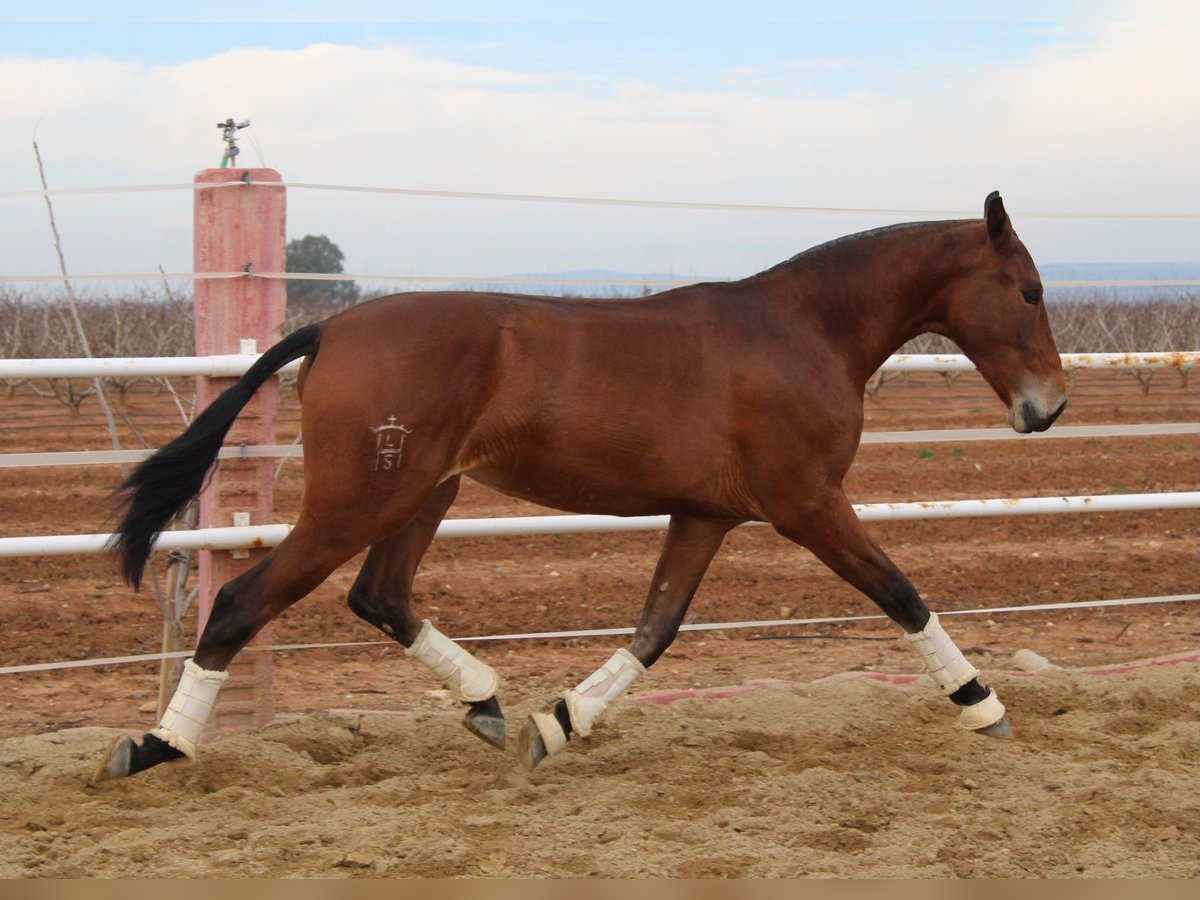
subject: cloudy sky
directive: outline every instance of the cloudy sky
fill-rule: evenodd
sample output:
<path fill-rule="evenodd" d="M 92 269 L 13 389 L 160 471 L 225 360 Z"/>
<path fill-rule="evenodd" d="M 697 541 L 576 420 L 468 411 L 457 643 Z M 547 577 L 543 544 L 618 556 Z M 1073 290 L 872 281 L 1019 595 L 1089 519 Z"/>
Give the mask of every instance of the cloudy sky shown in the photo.
<path fill-rule="evenodd" d="M 1017 0 L 1003 4 L 738 2 L 393 2 L 189 4 L 61 2 L 36 5 L 0 0 L 0 111 L 0 275 L 53 273 L 56 265 L 42 198 L 22 193 L 40 187 L 31 143 L 37 139 L 51 188 L 179 184 L 221 161 L 218 120 L 249 118 L 240 162 L 276 168 L 288 182 L 444 190 L 901 211 L 860 213 L 702 211 L 415 197 L 290 189 L 289 237 L 324 232 L 344 250 L 349 273 L 467 276 L 596 268 L 698 277 L 749 275 L 823 239 L 896 221 L 980 214 L 985 194 L 999 188 L 1021 234 L 1039 262 L 1200 261 L 1200 17 L 1192 0 Z M 57 196 L 54 201 L 69 267 L 76 273 L 183 271 L 191 269 L 190 191 Z M 1146 214 L 1192 214 L 1192 218 L 1129 218 Z M 1039 217 L 1038 213 L 1066 213 L 1094 218 Z"/>

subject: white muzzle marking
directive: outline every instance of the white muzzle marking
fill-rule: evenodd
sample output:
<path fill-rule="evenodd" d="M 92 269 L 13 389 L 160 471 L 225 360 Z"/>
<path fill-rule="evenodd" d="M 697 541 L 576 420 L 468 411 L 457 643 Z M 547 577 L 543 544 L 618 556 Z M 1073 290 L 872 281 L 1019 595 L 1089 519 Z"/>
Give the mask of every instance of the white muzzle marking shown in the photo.
<path fill-rule="evenodd" d="M 184 671 L 174 694 L 158 725 L 150 732 L 190 758 L 195 757 L 200 736 L 210 715 L 221 686 L 228 677 L 228 672 L 203 670 L 190 658 L 184 662 Z"/>
<path fill-rule="evenodd" d="M 1007 419 L 1010 426 L 1019 433 L 1026 434 L 1036 431 L 1044 431 L 1056 420 L 1066 403 L 1066 396 L 1048 384 L 1023 384 L 1015 392 L 1007 413 Z"/>
<path fill-rule="evenodd" d="M 494 695 L 498 687 L 498 675 L 491 667 L 481 662 L 435 628 L 429 620 L 423 620 L 421 629 L 410 647 L 405 649 L 405 654 L 425 664 L 443 683 L 456 700 L 472 703 L 488 699 Z"/>
<path fill-rule="evenodd" d="M 639 677 L 645 674 L 646 669 L 636 657 L 625 648 L 617 650 L 603 666 L 573 689 L 565 692 L 563 696 L 568 708 L 573 731 L 583 738 L 589 734 L 594 723 L 610 704 Z"/>

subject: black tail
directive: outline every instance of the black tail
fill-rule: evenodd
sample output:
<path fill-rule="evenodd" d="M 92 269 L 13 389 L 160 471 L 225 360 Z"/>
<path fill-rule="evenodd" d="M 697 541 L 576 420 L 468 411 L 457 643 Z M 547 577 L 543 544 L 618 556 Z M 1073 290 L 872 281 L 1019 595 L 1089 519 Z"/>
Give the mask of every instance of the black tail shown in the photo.
<path fill-rule="evenodd" d="M 139 587 L 144 567 L 156 539 L 172 520 L 201 490 L 208 472 L 212 468 L 224 439 L 237 416 L 258 389 L 283 365 L 303 356 L 315 354 L 319 345 L 320 329 L 318 325 L 309 325 L 291 334 L 265 352 L 237 383 L 222 393 L 211 405 L 198 415 L 184 432 L 159 450 L 134 470 L 115 495 L 123 512 L 120 523 L 107 548 L 119 557 L 123 578 L 135 588 Z"/>

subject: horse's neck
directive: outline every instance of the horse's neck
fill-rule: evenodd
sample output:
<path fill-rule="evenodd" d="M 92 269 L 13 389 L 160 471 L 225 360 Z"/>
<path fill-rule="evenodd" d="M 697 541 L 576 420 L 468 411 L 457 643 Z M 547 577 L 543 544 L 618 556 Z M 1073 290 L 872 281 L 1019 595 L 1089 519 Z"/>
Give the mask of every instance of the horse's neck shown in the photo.
<path fill-rule="evenodd" d="M 839 356 L 847 358 L 853 371 L 864 384 L 886 359 L 908 340 L 926 330 L 938 316 L 935 299 L 947 282 L 957 274 L 956 262 L 939 251 L 939 229 L 917 226 L 909 230 L 895 230 L 883 235 L 836 243 L 824 252 L 800 256 L 778 271 L 791 294 L 789 305 L 800 328 L 817 329 Z"/>

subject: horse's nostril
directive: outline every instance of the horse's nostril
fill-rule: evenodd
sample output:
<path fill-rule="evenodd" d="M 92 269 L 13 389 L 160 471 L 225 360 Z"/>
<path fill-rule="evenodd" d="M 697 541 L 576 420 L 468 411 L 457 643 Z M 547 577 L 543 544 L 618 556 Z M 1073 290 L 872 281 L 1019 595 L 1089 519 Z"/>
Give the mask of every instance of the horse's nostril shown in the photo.
<path fill-rule="evenodd" d="M 1039 420 L 1035 417 L 1031 419 L 1031 423 L 1036 422 L 1036 424 L 1032 424 L 1033 430 L 1037 432 L 1043 432 L 1049 429 L 1059 417 L 1065 408 L 1068 399 L 1064 398 L 1055 410 L 1050 414 Z"/>
<path fill-rule="evenodd" d="M 1055 422 L 1060 417 L 1066 406 L 1068 401 L 1065 396 L 1057 408 L 1050 416 L 1046 424 L 1047 428 Z"/>

